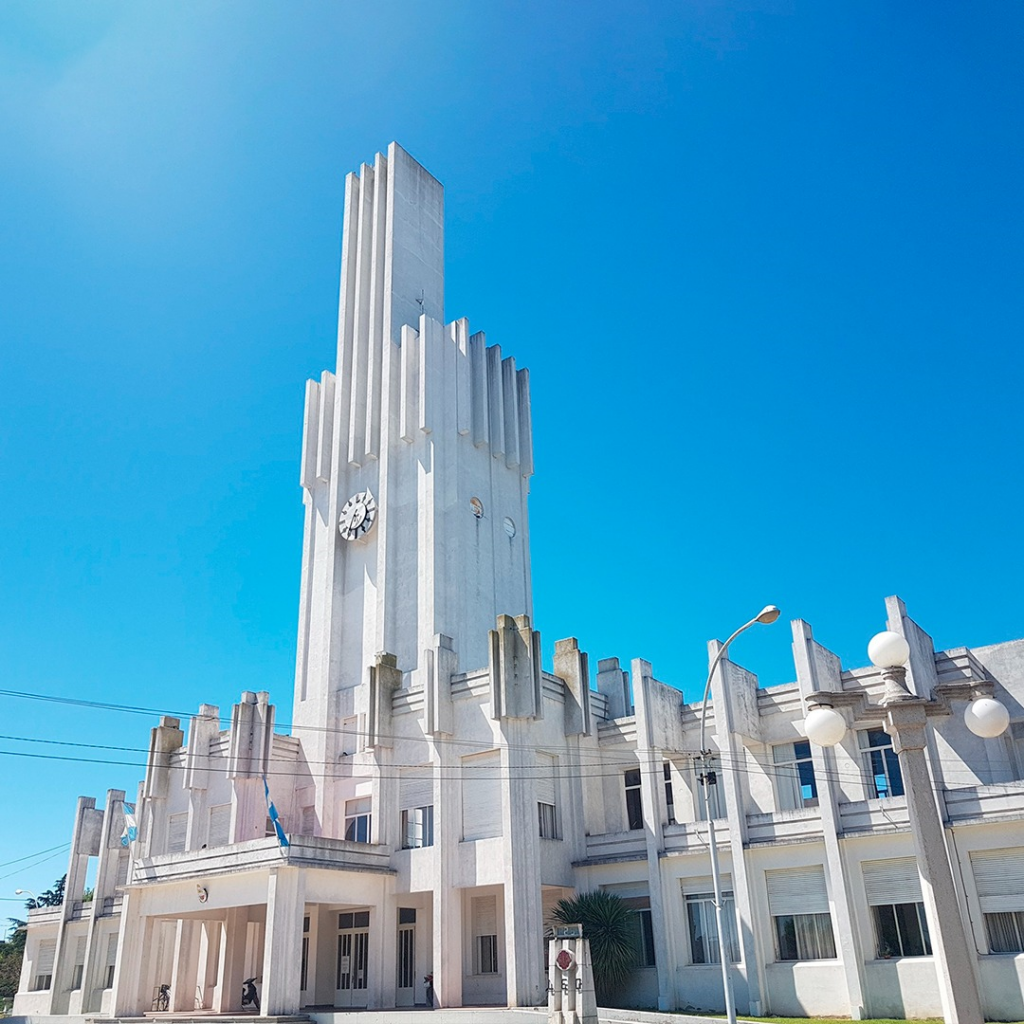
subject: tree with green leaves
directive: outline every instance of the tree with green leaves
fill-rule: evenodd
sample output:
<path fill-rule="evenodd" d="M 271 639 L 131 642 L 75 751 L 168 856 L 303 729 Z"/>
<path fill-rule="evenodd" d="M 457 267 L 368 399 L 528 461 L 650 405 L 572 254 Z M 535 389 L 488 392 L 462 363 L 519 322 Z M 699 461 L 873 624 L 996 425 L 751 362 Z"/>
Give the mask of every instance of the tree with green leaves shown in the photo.
<path fill-rule="evenodd" d="M 637 967 L 638 957 L 636 942 L 635 912 L 617 895 L 598 890 L 559 901 L 552 914 L 562 924 L 582 924 L 584 938 L 588 938 L 597 998 L 599 1005 L 613 1005 L 610 1001 Z"/>

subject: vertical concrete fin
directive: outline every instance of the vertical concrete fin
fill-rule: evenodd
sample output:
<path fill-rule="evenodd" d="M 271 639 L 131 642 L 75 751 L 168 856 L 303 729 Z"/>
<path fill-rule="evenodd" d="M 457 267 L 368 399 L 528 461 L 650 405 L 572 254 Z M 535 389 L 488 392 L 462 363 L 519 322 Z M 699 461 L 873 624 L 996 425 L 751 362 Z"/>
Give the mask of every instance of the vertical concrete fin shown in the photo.
<path fill-rule="evenodd" d="M 456 348 L 457 420 L 456 424 L 458 433 L 463 436 L 469 434 L 472 428 L 473 414 L 473 404 L 468 320 L 463 318 L 453 323 L 454 331 L 453 338 Z"/>
<path fill-rule="evenodd" d="M 437 633 L 434 638 L 433 646 L 426 651 L 428 674 L 426 690 L 425 711 L 426 730 L 434 735 L 450 735 L 453 731 L 454 715 L 451 694 L 451 678 L 458 670 L 458 659 L 452 638 Z"/>
<path fill-rule="evenodd" d="M 346 175 L 343 223 L 342 252 L 339 305 L 338 356 L 337 360 L 338 374 L 346 381 L 350 372 L 354 329 L 354 315 L 356 300 L 356 273 L 358 238 L 358 212 L 361 199 L 361 183 L 358 175 L 353 172 Z"/>
<path fill-rule="evenodd" d="M 518 393 L 519 433 L 519 463 L 522 476 L 528 477 L 534 473 L 532 442 L 532 418 L 529 383 L 529 370 L 525 368 L 519 370 L 516 374 Z"/>
<path fill-rule="evenodd" d="M 376 655 L 375 664 L 369 668 L 369 685 L 367 690 L 366 729 L 366 748 L 391 747 L 393 743 L 392 712 L 393 695 L 401 686 L 401 672 L 397 667 L 397 660 L 394 655 L 386 653 Z"/>
<path fill-rule="evenodd" d="M 355 299 L 351 375 L 349 380 L 350 402 L 348 460 L 355 467 L 363 463 L 365 448 L 366 409 L 371 311 L 371 284 L 373 265 L 374 187 L 374 171 L 370 166 L 363 164 L 360 171 L 361 190 L 358 207 L 355 282 Z"/>
<path fill-rule="evenodd" d="M 378 152 L 375 161 L 373 206 L 372 210 L 371 275 L 369 308 L 366 414 L 364 456 L 373 460 L 379 457 L 381 428 L 382 368 L 384 357 L 384 310 L 387 298 L 385 291 L 385 261 L 387 226 L 387 160 Z"/>
<path fill-rule="evenodd" d="M 420 356 L 418 351 L 420 338 L 417 330 L 407 325 L 402 327 L 400 351 L 401 369 L 400 400 L 400 435 L 403 441 L 413 442 L 418 421 Z"/>
<path fill-rule="evenodd" d="M 487 365 L 487 382 L 488 416 L 491 455 L 500 458 L 505 453 L 503 380 L 501 347 L 496 345 L 486 349 Z"/>
<path fill-rule="evenodd" d="M 319 418 L 320 384 L 313 380 L 306 380 L 300 471 L 300 485 L 307 491 L 312 490 L 316 476 L 320 416 Z"/>
<path fill-rule="evenodd" d="M 333 452 L 335 387 L 336 377 L 326 370 L 322 375 L 319 391 L 320 397 L 318 416 L 319 422 L 317 446 L 316 471 L 317 478 L 325 482 L 330 481 Z"/>
<path fill-rule="evenodd" d="M 897 596 L 886 597 L 887 629 L 903 636 L 910 646 L 910 657 L 907 669 L 906 686 L 911 693 L 923 698 L 930 698 L 938 681 L 933 640 L 916 622 L 907 615 L 905 603 Z"/>
<path fill-rule="evenodd" d="M 579 650 L 578 639 L 574 637 L 557 641 L 555 645 L 554 674 L 562 679 L 565 689 L 564 722 L 564 731 L 567 736 L 586 734 L 590 732 L 589 668 L 587 654 Z"/>
<path fill-rule="evenodd" d="M 610 719 L 624 718 L 632 714 L 632 704 L 628 676 L 621 668 L 618 657 L 606 658 L 598 661 L 597 688 L 608 700 L 608 714 Z"/>
<path fill-rule="evenodd" d="M 488 372 L 487 368 L 486 339 L 484 332 L 477 332 L 470 337 L 470 369 L 472 384 L 472 437 L 474 445 L 479 446 L 489 443 L 490 436 L 489 423 L 489 409 L 487 388 Z"/>
<path fill-rule="evenodd" d="M 793 654 L 801 695 L 805 698 L 816 692 L 838 692 L 842 690 L 840 658 L 814 640 L 810 624 L 801 619 L 796 619 L 791 622 L 793 637 Z"/>
<path fill-rule="evenodd" d="M 502 360 L 502 388 L 504 397 L 503 430 L 505 441 L 505 464 L 511 469 L 519 465 L 519 439 L 518 384 L 514 357 L 510 356 Z"/>

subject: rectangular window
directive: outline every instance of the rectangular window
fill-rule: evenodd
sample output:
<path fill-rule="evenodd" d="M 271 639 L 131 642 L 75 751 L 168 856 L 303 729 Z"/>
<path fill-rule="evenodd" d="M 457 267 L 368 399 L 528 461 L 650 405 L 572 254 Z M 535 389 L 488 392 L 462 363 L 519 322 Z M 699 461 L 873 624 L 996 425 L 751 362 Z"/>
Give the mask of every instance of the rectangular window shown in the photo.
<path fill-rule="evenodd" d="M 477 937 L 478 949 L 478 968 L 477 973 L 482 975 L 498 973 L 497 935 L 482 935 Z"/>
<path fill-rule="evenodd" d="M 169 815 L 168 822 L 167 853 L 183 852 L 186 850 L 188 820 L 188 811 Z"/>
<path fill-rule="evenodd" d="M 823 865 L 766 871 L 765 876 L 770 914 L 773 918 L 777 944 L 777 960 L 785 961 L 831 959 L 836 957 L 836 951 Z"/>
<path fill-rule="evenodd" d="M 813 763 L 809 741 L 804 740 L 791 743 L 778 744 L 773 747 L 774 779 L 779 810 L 788 810 L 818 805 L 818 797 Z"/>
<path fill-rule="evenodd" d="M 39 945 L 36 957 L 32 986 L 32 991 L 40 991 L 49 990 L 51 986 L 56 949 L 56 940 L 43 940 Z"/>
<path fill-rule="evenodd" d="M 862 867 L 867 903 L 871 908 L 875 931 L 877 956 L 881 958 L 931 955 L 931 947 L 923 905 L 919 871 L 916 859 L 911 857 L 864 861 Z"/>
<path fill-rule="evenodd" d="M 778 961 L 796 961 L 826 959 L 832 959 L 836 957 L 834 938 L 829 912 L 828 913 L 802 914 L 780 915 L 774 917 L 777 941 Z"/>
<path fill-rule="evenodd" d="M 671 766 L 670 762 L 666 761 L 663 765 L 665 799 L 667 815 L 667 824 L 673 824 L 676 820 L 674 810 L 674 796 L 672 783 Z"/>
<path fill-rule="evenodd" d="M 650 908 L 650 896 L 621 896 L 623 903 L 633 912 L 630 918 L 633 935 L 633 945 L 636 952 L 636 967 L 656 967 L 653 926 Z"/>
<path fill-rule="evenodd" d="M 104 982 L 103 988 L 107 989 L 113 988 L 118 945 L 118 934 L 115 933 L 108 936 L 106 955 L 106 962 Z"/>
<path fill-rule="evenodd" d="M 359 751 L 360 745 L 360 741 L 358 725 L 358 715 L 342 720 L 341 731 L 341 756 L 350 756 L 355 754 Z"/>
<path fill-rule="evenodd" d="M 624 772 L 624 780 L 626 807 L 627 826 L 629 830 L 640 830 L 644 828 L 642 803 L 641 773 L 639 769 L 631 769 Z"/>
<path fill-rule="evenodd" d="M 872 906 L 877 944 L 878 958 L 929 956 L 932 952 L 923 903 L 916 902 Z"/>
<path fill-rule="evenodd" d="M 308 987 L 309 945 L 310 916 L 306 915 L 303 919 L 303 931 L 301 951 L 300 978 L 300 991 L 306 991 Z"/>
<path fill-rule="evenodd" d="M 685 898 L 691 955 L 691 962 L 695 964 L 716 964 L 721 962 L 713 892 L 687 894 Z M 727 953 L 731 963 L 738 963 L 740 959 L 738 936 L 736 927 L 734 898 L 732 890 L 723 892 L 722 909 Z"/>
<path fill-rule="evenodd" d="M 1014 721 L 1009 724 L 1005 737 L 1014 779 L 1024 780 L 1024 721 Z"/>
<path fill-rule="evenodd" d="M 1019 847 L 978 851 L 971 854 L 971 862 L 991 953 L 1009 953 L 1024 952 L 1024 855 Z"/>
<path fill-rule="evenodd" d="M 212 806 L 209 811 L 208 847 L 213 848 L 230 845 L 231 803 L 226 803 Z"/>
<path fill-rule="evenodd" d="M 558 839 L 556 817 L 556 809 L 554 805 L 542 802 L 538 804 L 539 830 L 539 837 L 547 839 Z"/>
<path fill-rule="evenodd" d="M 991 953 L 1015 953 L 1024 952 L 1024 911 L 1008 911 L 995 913 L 987 913 L 983 915 Z"/>
<path fill-rule="evenodd" d="M 434 842 L 433 833 L 433 805 L 421 807 L 401 811 L 402 849 L 408 849 L 423 848 L 432 846 Z"/>
<path fill-rule="evenodd" d="M 71 990 L 80 990 L 82 986 L 87 938 L 83 936 L 76 939 L 75 957 L 72 974 L 71 985 Z"/>
<path fill-rule="evenodd" d="M 345 808 L 345 838 L 348 842 L 371 843 L 371 797 L 363 797 L 346 801 Z"/>
<path fill-rule="evenodd" d="M 904 787 L 898 757 L 892 747 L 892 738 L 883 729 L 866 729 L 859 731 L 859 744 L 867 777 L 869 794 L 881 799 L 904 795 Z"/>
<path fill-rule="evenodd" d="M 722 792 L 721 777 L 717 758 L 712 758 L 706 771 L 700 764 L 695 766 L 694 773 L 694 784 L 695 804 L 698 820 L 705 821 L 708 817 L 705 805 L 705 788 L 710 806 L 711 818 L 716 820 L 726 817 L 724 796 Z M 705 781 L 700 780 L 703 774 Z"/>
<path fill-rule="evenodd" d="M 315 836 L 317 819 L 315 806 L 312 805 L 301 808 L 301 835 L 310 837 Z"/>
<path fill-rule="evenodd" d="M 473 973 L 479 975 L 499 973 L 497 896 L 492 895 L 471 898 L 471 916 L 473 936 Z"/>
<path fill-rule="evenodd" d="M 470 841 L 502 835 L 502 780 L 501 757 L 499 750 L 462 757 L 462 804 L 463 840 Z"/>

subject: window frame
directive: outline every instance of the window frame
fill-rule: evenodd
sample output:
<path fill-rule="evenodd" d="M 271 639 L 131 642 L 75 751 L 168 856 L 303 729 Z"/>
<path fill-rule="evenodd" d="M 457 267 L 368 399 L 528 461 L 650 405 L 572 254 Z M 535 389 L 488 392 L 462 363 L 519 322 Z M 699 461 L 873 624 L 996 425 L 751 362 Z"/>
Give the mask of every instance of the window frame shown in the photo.
<path fill-rule="evenodd" d="M 641 831 L 645 828 L 643 810 L 642 777 L 640 767 L 625 770 L 623 775 L 624 785 L 625 817 L 626 831 Z"/>
<path fill-rule="evenodd" d="M 822 960 L 834 960 L 838 958 L 835 939 L 835 933 L 830 911 L 817 913 L 772 915 L 775 934 L 777 962 L 810 962 Z M 787 938 L 784 934 L 786 921 L 792 921 L 792 942 L 795 956 L 786 955 Z M 831 954 L 821 955 L 817 946 L 826 935 L 831 949 Z M 814 949 L 809 948 L 810 941 L 816 945 Z"/>
<path fill-rule="evenodd" d="M 717 965 L 721 964 L 713 892 L 684 894 L 684 907 L 686 915 L 687 935 L 690 951 L 690 964 L 700 966 Z M 731 964 L 740 964 L 742 960 L 736 916 L 734 892 L 730 889 L 722 892 L 722 911 L 726 921 L 726 942 Z M 699 916 L 701 925 L 705 930 L 705 935 L 698 938 L 694 930 L 694 916 Z M 699 941 L 705 959 L 697 960 L 695 952 Z"/>
<path fill-rule="evenodd" d="M 875 904 L 870 907 L 876 942 L 876 959 L 914 958 L 931 956 L 933 951 L 923 901 Z M 908 924 L 905 919 L 901 928 L 901 918 L 908 918 L 911 912 L 905 909 L 901 912 L 896 908 L 914 908 L 913 920 L 917 927 L 917 937 L 920 943 L 921 952 L 907 952 L 907 947 L 913 940 L 913 935 L 904 936 L 903 932 Z M 891 928 L 895 933 L 895 941 L 898 948 L 892 952 L 887 953 L 883 950 L 891 948 L 884 932 L 887 922 L 883 921 L 883 915 L 890 911 L 892 916 Z"/>
<path fill-rule="evenodd" d="M 783 811 L 819 806 L 819 799 L 812 752 L 809 740 L 800 739 L 790 742 L 772 745 L 772 767 L 777 809 Z M 796 803 L 787 807 L 788 800 L 783 798 L 790 792 L 783 785 L 783 779 L 795 780 Z M 805 795 L 804 790 L 809 787 L 811 794 Z M 788 751 L 788 756 L 779 756 Z"/>
<path fill-rule="evenodd" d="M 901 766 L 897 755 L 893 748 L 892 739 L 882 728 L 858 729 L 858 744 L 862 760 L 867 792 L 874 795 L 868 799 L 888 799 L 904 795 L 905 791 Z M 885 779 L 885 792 L 879 790 L 879 779 Z"/>
<path fill-rule="evenodd" d="M 420 849 L 434 846 L 434 808 L 433 804 L 418 807 L 402 809 L 401 814 L 401 849 Z M 414 820 L 414 815 L 419 815 L 419 822 Z M 415 835 L 417 829 L 419 834 Z"/>
<path fill-rule="evenodd" d="M 558 823 L 557 806 L 543 801 L 537 801 L 539 837 L 543 839 L 554 840 L 561 839 Z"/>

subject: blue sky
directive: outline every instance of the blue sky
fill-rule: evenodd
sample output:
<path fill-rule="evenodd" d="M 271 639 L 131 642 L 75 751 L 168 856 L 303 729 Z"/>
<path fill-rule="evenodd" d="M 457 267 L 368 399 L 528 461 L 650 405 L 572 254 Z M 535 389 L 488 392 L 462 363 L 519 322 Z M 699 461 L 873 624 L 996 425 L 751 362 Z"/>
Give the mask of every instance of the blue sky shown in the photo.
<path fill-rule="evenodd" d="M 268 689 L 287 720 L 293 674 L 302 514 L 298 468 L 303 380 L 333 366 L 344 174 L 396 138 L 447 186 L 447 318 L 463 316 L 531 369 L 537 466 L 531 509 L 536 620 L 549 661 L 555 639 L 575 634 L 592 657 L 649 658 L 658 677 L 695 696 L 705 674 L 707 638 L 723 636 L 769 601 L 783 607 L 783 621 L 744 636 L 734 656 L 769 684 L 792 680 L 788 618 L 803 617 L 848 666 L 863 665 L 866 640 L 884 624 L 884 596 L 898 592 L 939 646 L 982 645 L 1024 635 L 1021 554 L 1022 120 L 1024 6 L 1007 3 L 530 2 L 36 3 L 7 0 L 0 20 L 0 688 L 187 712 L 204 700 L 228 707 L 243 689 Z M 1 755 L 0 898 L 18 885 L 39 890 L 64 871 L 63 857 L 8 862 L 67 842 L 76 795 L 136 786 L 138 768 Z M 139 762 L 154 718 L 0 697 L 0 735 L 133 748 L 124 752 L 1 739 L 0 751 Z"/>

